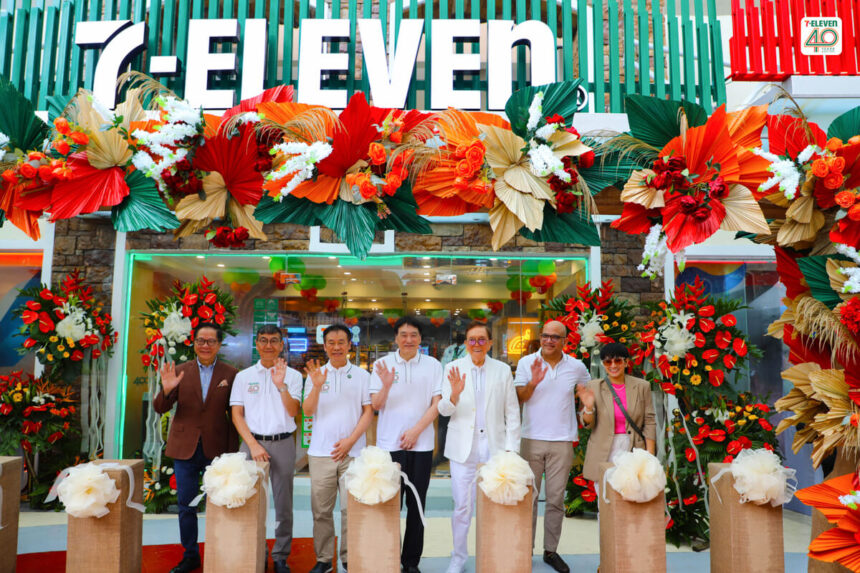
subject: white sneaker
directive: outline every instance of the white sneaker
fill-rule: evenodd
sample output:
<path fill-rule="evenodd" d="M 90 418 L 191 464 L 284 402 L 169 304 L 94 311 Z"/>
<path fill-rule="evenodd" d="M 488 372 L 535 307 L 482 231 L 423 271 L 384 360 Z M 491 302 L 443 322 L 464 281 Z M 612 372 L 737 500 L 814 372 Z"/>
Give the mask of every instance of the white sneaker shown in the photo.
<path fill-rule="evenodd" d="M 465 569 L 465 562 L 458 558 L 452 558 L 450 563 L 445 573 L 463 573 Z"/>

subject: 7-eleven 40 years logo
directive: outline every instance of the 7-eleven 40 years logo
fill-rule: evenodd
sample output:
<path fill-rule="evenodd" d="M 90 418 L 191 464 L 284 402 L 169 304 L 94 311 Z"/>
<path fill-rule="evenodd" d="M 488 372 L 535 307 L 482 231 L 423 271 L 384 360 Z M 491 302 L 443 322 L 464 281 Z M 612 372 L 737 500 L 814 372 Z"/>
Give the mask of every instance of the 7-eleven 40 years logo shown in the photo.
<path fill-rule="evenodd" d="M 801 54 L 806 55 L 837 55 L 842 53 L 842 20 L 838 17 L 806 17 L 801 19 Z"/>

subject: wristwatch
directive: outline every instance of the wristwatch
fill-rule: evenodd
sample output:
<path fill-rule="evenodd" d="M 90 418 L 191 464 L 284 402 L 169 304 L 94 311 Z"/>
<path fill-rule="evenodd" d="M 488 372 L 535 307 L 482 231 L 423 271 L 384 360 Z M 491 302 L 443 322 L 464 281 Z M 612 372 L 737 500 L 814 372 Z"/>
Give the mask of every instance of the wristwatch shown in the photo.
<path fill-rule="evenodd" d="M 284 393 L 288 391 L 288 387 L 286 385 L 282 388 L 278 388 L 278 392 L 280 393 Z"/>

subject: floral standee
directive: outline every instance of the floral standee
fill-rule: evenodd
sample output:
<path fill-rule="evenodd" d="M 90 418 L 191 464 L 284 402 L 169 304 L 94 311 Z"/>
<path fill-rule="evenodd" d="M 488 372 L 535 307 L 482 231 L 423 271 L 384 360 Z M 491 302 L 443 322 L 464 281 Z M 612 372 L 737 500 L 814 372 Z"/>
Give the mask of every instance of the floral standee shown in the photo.
<path fill-rule="evenodd" d="M 22 290 L 20 294 L 28 299 L 23 306 L 14 310 L 13 314 L 20 317 L 24 324 L 21 334 L 27 336 L 18 352 L 23 354 L 35 351 L 37 360 L 45 367 L 45 379 L 58 383 L 69 383 L 78 378 L 81 382 L 81 414 L 82 436 L 81 450 L 92 459 L 102 450 L 106 407 L 107 379 L 107 360 L 112 354 L 118 335 L 113 328 L 110 314 L 103 311 L 103 303 L 94 298 L 91 287 L 85 286 L 79 271 L 75 270 L 64 278 L 63 282 L 52 290 L 46 285 Z"/>

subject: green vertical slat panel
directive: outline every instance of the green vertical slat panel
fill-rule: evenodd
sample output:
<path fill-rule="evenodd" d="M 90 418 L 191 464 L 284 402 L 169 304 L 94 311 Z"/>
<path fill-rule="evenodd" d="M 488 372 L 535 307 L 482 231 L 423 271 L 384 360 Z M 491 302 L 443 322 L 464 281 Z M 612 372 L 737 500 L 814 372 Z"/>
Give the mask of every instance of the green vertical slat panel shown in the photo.
<path fill-rule="evenodd" d="M 388 7 L 387 3 L 379 3 L 379 16 L 384 42 L 387 46 L 388 30 Z"/>
<path fill-rule="evenodd" d="M 526 46 L 519 46 L 516 48 L 517 54 L 517 59 L 516 74 L 514 90 L 523 89 L 526 85 Z M 518 24 L 527 20 L 526 0 L 516 0 L 516 23 Z"/>
<path fill-rule="evenodd" d="M 430 75 L 431 65 L 431 50 L 432 44 L 431 31 L 434 14 L 435 0 L 425 0 L 425 5 L 424 26 L 425 30 L 424 41 L 424 70 L 423 93 L 423 109 L 429 109 L 430 107 L 431 73 Z"/>
<path fill-rule="evenodd" d="M 115 0 L 104 0 L 104 4 L 103 15 L 102 20 L 111 20 L 115 19 L 116 9 Z"/>
<path fill-rule="evenodd" d="M 68 82 L 69 68 L 64 64 L 70 60 L 73 17 L 73 5 L 69 2 L 64 2 L 60 7 L 59 30 L 57 45 L 57 62 L 62 63 L 57 68 L 57 76 L 54 90 L 56 94 L 63 94 L 70 93 L 67 82 Z M 3 71 L 2 65 L 0 71 Z"/>
<path fill-rule="evenodd" d="M 237 0 L 237 6 L 236 8 L 237 14 L 236 18 L 238 22 L 238 41 L 235 45 L 235 49 L 237 57 L 237 67 L 238 73 L 235 81 L 229 81 L 227 74 L 222 77 L 225 84 L 230 84 L 240 88 L 241 84 L 241 78 L 242 74 L 241 63 L 241 58 L 244 46 L 244 36 L 245 24 L 250 12 L 249 0 Z M 230 52 L 232 47 L 230 44 L 224 44 L 223 52 Z M 238 96 L 241 100 L 241 95 Z"/>
<path fill-rule="evenodd" d="M 562 80 L 567 81 L 574 79 L 573 62 L 573 45 L 572 22 L 572 5 L 571 0 L 562 0 L 562 62 Z"/>
<path fill-rule="evenodd" d="M 651 12 L 654 43 L 654 48 L 653 52 L 654 56 L 654 76 L 655 94 L 659 99 L 664 99 L 666 94 L 665 85 L 664 63 L 663 40 L 663 17 L 660 8 L 659 0 L 651 0 L 652 4 Z"/>
<path fill-rule="evenodd" d="M 669 73 L 670 99 L 677 100 L 681 99 L 681 67 L 679 49 L 679 29 L 674 2 L 667 2 L 667 9 L 668 42 L 669 48 Z"/>
<path fill-rule="evenodd" d="M 0 76 L 9 77 L 11 63 L 13 32 L 13 14 L 6 12 L 0 12 Z"/>
<path fill-rule="evenodd" d="M 57 68 L 56 63 L 55 51 L 57 47 L 57 41 L 59 13 L 59 9 L 55 6 L 49 6 L 45 11 L 44 46 L 42 61 L 42 65 L 38 90 L 38 98 L 37 109 L 43 110 L 47 109 L 46 102 L 48 96 L 56 94 L 55 85 L 55 73 Z"/>
<path fill-rule="evenodd" d="M 191 9 L 191 19 L 203 19 L 204 15 L 204 0 L 192 0 Z"/>
<path fill-rule="evenodd" d="M 347 12 L 347 16 L 349 20 L 349 31 L 350 39 L 348 45 L 348 68 L 350 71 L 347 75 L 347 94 L 350 99 L 355 92 L 355 77 L 357 74 L 356 66 L 357 38 L 357 21 L 358 13 L 357 0 L 348 0 Z"/>
<path fill-rule="evenodd" d="M 269 5 L 267 25 L 267 57 L 266 88 L 272 88 L 279 84 L 278 79 L 278 57 L 279 47 L 278 43 L 279 25 L 281 21 L 280 12 L 280 0 L 269 0 Z M 291 4 L 291 0 L 287 0 L 286 4 Z M 285 33 L 289 31 L 285 26 Z M 291 8 L 288 5 L 286 9 Z"/>
<path fill-rule="evenodd" d="M 439 17 L 441 19 L 449 19 L 449 7 L 448 0 L 440 0 Z M 510 0 L 505 0 L 508 1 Z"/>
<path fill-rule="evenodd" d="M 14 24 L 14 38 L 10 76 L 12 82 L 20 91 L 23 87 L 25 64 L 27 32 L 30 10 L 20 8 L 15 11 L 16 16 Z"/>
<path fill-rule="evenodd" d="M 531 14 L 530 18 L 534 20 L 543 21 L 542 17 L 541 8 L 542 0 L 531 0 Z"/>
<path fill-rule="evenodd" d="M 362 53 L 361 58 L 362 63 L 361 67 L 362 71 L 361 78 L 361 89 L 365 94 L 369 93 L 369 81 L 367 77 L 363 54 Z M 362 18 L 368 19 L 372 17 L 372 9 L 373 3 L 368 1 L 363 1 Z M 429 39 L 429 30 L 427 36 Z"/>
<path fill-rule="evenodd" d="M 249 0 L 237 0 L 237 19 L 239 23 L 239 30 L 240 38 L 243 34 L 244 30 L 244 24 L 249 15 Z"/>
<path fill-rule="evenodd" d="M 88 49 L 85 53 L 85 73 L 84 88 L 91 90 L 93 86 L 96 60 L 96 50 Z M 89 0 L 88 11 L 88 21 L 94 21 L 101 20 L 102 0 Z"/>
<path fill-rule="evenodd" d="M 316 0 L 315 9 L 315 18 L 320 19 L 324 19 L 325 0 Z"/>
<path fill-rule="evenodd" d="M 149 6 L 148 29 L 147 56 L 150 58 L 161 54 L 158 50 L 159 39 L 158 35 L 161 19 L 161 2 L 157 0 L 150 0 Z M 214 3 L 217 8 L 217 1 Z"/>
<path fill-rule="evenodd" d="M 254 8 L 254 19 L 261 19 L 266 18 L 266 1 L 256 1 Z M 272 24 L 276 26 L 280 23 L 280 18 L 278 12 L 271 17 Z"/>
<path fill-rule="evenodd" d="M 642 95 L 650 95 L 650 87 L 651 81 L 649 75 L 651 70 L 649 52 L 649 43 L 648 16 L 646 0 L 638 0 L 638 6 L 639 48 L 638 52 L 639 72 L 639 93 Z"/>
<path fill-rule="evenodd" d="M 610 112 L 619 113 L 623 110 L 623 106 L 621 91 L 619 67 L 619 39 L 618 16 L 618 9 L 617 0 L 608 0 L 608 34 L 609 52 Z"/>
<path fill-rule="evenodd" d="M 222 18 L 227 19 L 233 19 L 233 0 L 222 0 Z"/>
<path fill-rule="evenodd" d="M 185 62 L 186 60 L 188 38 L 187 34 L 190 11 L 189 0 L 178 0 L 178 9 L 176 19 L 176 31 L 175 50 L 173 54 L 179 57 L 180 61 Z M 174 89 L 185 87 L 180 84 L 180 81 L 177 77 Z"/>
<path fill-rule="evenodd" d="M 496 19 L 496 4 L 495 0 L 490 0 L 485 2 L 486 6 L 486 14 L 485 16 L 486 22 Z M 489 88 L 489 78 L 487 77 L 483 82 L 483 91 L 488 94 Z"/>
<path fill-rule="evenodd" d="M 546 11 L 547 9 L 546 21 L 552 32 L 556 48 L 554 55 L 555 59 L 554 65 L 555 69 L 555 78 L 557 82 L 563 74 L 558 68 L 558 42 L 559 34 L 557 16 L 557 2 L 554 1 L 546 3 Z"/>
<path fill-rule="evenodd" d="M 219 8 L 219 4 L 218 0 L 209 0 L 207 12 L 207 19 L 218 19 L 219 15 L 218 8 Z M 224 1 L 230 1 L 226 0 Z"/>
<path fill-rule="evenodd" d="M 695 60 L 695 53 L 693 37 L 693 25 L 689 17 L 689 0 L 681 0 L 681 25 L 683 49 L 683 64 L 684 74 L 683 81 L 685 89 L 684 92 L 684 98 L 690 101 L 695 101 L 696 93 Z"/>
<path fill-rule="evenodd" d="M 593 25 L 594 36 L 593 45 L 594 49 L 593 54 L 594 70 L 595 74 L 594 87 L 594 95 L 595 103 L 594 112 L 605 112 L 604 60 L 603 35 L 603 0 L 594 0 Z"/>
<path fill-rule="evenodd" d="M 721 31 L 721 24 L 717 18 L 716 11 L 715 0 L 708 0 L 708 14 L 712 54 L 713 80 L 715 91 L 714 97 L 717 105 L 721 105 L 726 102 L 725 81 L 725 75 L 723 61 Z"/>
<path fill-rule="evenodd" d="M 587 0 L 578 0 L 577 9 L 577 34 L 578 56 L 578 73 L 588 91 L 592 92 L 588 80 L 589 76 L 588 69 L 588 49 L 587 18 Z"/>
<path fill-rule="evenodd" d="M 74 94 L 81 86 L 82 67 L 83 63 L 82 50 L 74 43 L 75 31 L 75 24 L 86 19 L 86 0 L 75 0 L 74 7 L 74 18 L 72 23 L 70 40 L 71 50 L 71 58 L 68 94 Z"/>
<path fill-rule="evenodd" d="M 27 51 L 25 71 L 24 88 L 23 93 L 26 98 L 35 104 L 38 97 L 38 87 L 41 71 L 40 66 L 41 62 L 42 42 L 42 7 L 35 6 L 30 9 L 30 18 L 27 36 Z"/>
<path fill-rule="evenodd" d="M 416 67 L 413 68 L 410 84 L 407 96 L 407 108 L 412 109 L 416 109 L 417 95 L 419 85 L 417 71 L 417 60 L 416 62 Z M 409 19 L 418 19 L 418 0 L 410 0 L 409 5 Z M 355 46 L 355 35 L 353 35 L 353 46 Z"/>
<path fill-rule="evenodd" d="M 711 84 L 711 68 L 708 30 L 703 17 L 704 7 L 701 0 L 695 0 L 696 4 L 696 29 L 699 81 L 699 102 L 709 114 L 712 109 Z"/>
<path fill-rule="evenodd" d="M 634 25 L 634 15 L 631 0 L 624 0 L 623 9 L 624 56 L 624 75 L 625 95 L 630 95 L 635 93 L 635 64 Z"/>
<path fill-rule="evenodd" d="M 144 21 L 146 16 L 146 3 L 142 0 L 135 0 L 134 5 L 134 22 L 138 23 Z"/>
<path fill-rule="evenodd" d="M 282 52 L 281 75 L 281 82 L 284 84 L 291 84 L 293 79 L 292 69 L 293 53 L 293 47 L 294 14 L 295 4 L 292 0 L 285 0 L 284 5 L 284 32 Z"/>
<path fill-rule="evenodd" d="M 129 19 L 131 15 L 131 0 L 119 0 L 119 19 Z"/>
<path fill-rule="evenodd" d="M 482 21 L 481 14 L 481 0 L 471 0 L 470 9 L 470 18 Z M 482 83 L 480 71 L 476 73 L 472 74 L 472 89 L 477 90 L 486 91 L 482 89 Z M 471 47 L 471 52 L 474 54 L 480 54 L 480 42 L 472 42 Z"/>

